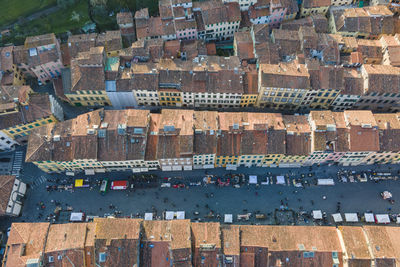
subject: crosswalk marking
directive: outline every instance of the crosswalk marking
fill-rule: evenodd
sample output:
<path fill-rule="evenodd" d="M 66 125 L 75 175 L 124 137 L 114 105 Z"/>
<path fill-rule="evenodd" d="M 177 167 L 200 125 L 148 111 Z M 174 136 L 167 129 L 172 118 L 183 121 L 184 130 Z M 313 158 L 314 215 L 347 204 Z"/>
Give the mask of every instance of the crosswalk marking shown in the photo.
<path fill-rule="evenodd" d="M 14 175 L 18 178 L 20 174 L 20 170 L 22 166 L 23 160 L 23 151 L 17 151 L 16 153 L 15 151 L 14 158 L 12 168 L 12 175 Z"/>
<path fill-rule="evenodd" d="M 40 185 L 45 182 L 46 182 L 47 179 L 43 175 L 41 176 L 37 179 L 31 184 L 31 188 L 34 188 Z"/>

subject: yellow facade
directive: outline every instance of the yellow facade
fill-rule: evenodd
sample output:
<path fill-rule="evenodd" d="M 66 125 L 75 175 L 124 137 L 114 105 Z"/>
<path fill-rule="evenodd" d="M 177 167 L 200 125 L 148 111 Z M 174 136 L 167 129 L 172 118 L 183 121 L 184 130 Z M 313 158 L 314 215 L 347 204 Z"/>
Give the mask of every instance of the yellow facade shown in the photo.
<path fill-rule="evenodd" d="M 282 159 L 283 155 L 281 154 L 268 154 L 264 156 L 262 165 L 265 166 L 269 166 L 273 165 L 278 166 L 281 159 Z"/>
<path fill-rule="evenodd" d="M 305 94 L 308 91 L 303 89 L 279 88 L 261 87 L 259 94 L 257 98 L 257 107 L 268 107 L 280 109 L 289 106 L 293 107 L 294 110 L 299 107 Z"/>
<path fill-rule="evenodd" d="M 13 85 L 17 86 L 26 85 L 26 82 L 25 77 L 22 72 L 17 68 L 15 64 L 12 65 L 14 66 L 12 66 L 14 78 Z"/>
<path fill-rule="evenodd" d="M 253 165 L 262 166 L 263 160 L 265 156 L 263 155 L 243 155 L 241 156 L 240 157 L 239 164 L 242 165 Z"/>
<path fill-rule="evenodd" d="M 296 163 L 300 164 L 304 163 L 308 156 L 302 155 L 282 155 L 282 156 L 279 161 L 279 163 Z"/>
<path fill-rule="evenodd" d="M 244 94 L 243 96 L 242 94 L 240 105 L 242 107 L 251 107 L 256 105 L 257 101 L 257 94 Z"/>
<path fill-rule="evenodd" d="M 58 121 L 52 114 L 51 116 L 39 119 L 33 122 L 25 124 L 21 124 L 1 130 L 5 133 L 12 138 L 15 139 L 20 137 L 29 135 L 29 134 L 31 130 L 49 123 L 57 122 Z"/>
<path fill-rule="evenodd" d="M 65 95 L 73 105 L 78 106 L 107 106 L 111 105 L 111 102 L 108 97 L 105 91 L 88 91 L 82 90 L 72 94 L 67 94 Z"/>
<path fill-rule="evenodd" d="M 215 161 L 215 166 L 217 167 L 219 166 L 226 167 L 227 163 L 229 165 L 237 165 L 239 158 L 239 156 L 216 156 Z"/>
<path fill-rule="evenodd" d="M 312 14 L 321 14 L 325 15 L 327 12 L 329 8 L 329 6 L 324 6 L 312 8 L 304 8 L 302 5 L 300 12 L 301 17 L 303 18 Z"/>
<path fill-rule="evenodd" d="M 160 105 L 169 106 L 182 106 L 182 96 L 181 92 L 175 90 L 171 91 L 164 90 L 158 92 Z"/>
<path fill-rule="evenodd" d="M 310 105 L 310 108 L 323 109 L 328 109 L 333 101 L 334 101 L 339 94 L 340 92 L 339 90 L 327 89 L 319 89 L 313 99 L 313 100 Z"/>

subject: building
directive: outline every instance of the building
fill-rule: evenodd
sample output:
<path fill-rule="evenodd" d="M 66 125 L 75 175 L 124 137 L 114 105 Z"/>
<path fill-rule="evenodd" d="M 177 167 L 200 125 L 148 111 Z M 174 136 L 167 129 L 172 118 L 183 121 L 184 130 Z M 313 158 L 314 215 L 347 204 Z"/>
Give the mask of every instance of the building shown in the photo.
<path fill-rule="evenodd" d="M 157 266 L 161 267 L 176 266 L 180 266 L 187 267 L 192 266 L 192 252 L 191 229 L 191 225 L 190 220 L 168 220 L 164 221 L 143 221 L 143 232 L 141 242 L 140 257 L 141 255 L 141 266 Z"/>
<path fill-rule="evenodd" d="M 205 2 L 195 2 L 193 5 L 193 10 L 195 13 L 196 21 L 198 21 L 198 38 L 206 40 L 224 40 L 233 38 L 234 32 L 238 31 L 241 19 L 240 7 L 237 2 L 231 2 L 224 4 L 218 1 L 207 1 Z M 204 29 L 200 27 L 204 25 Z"/>
<path fill-rule="evenodd" d="M 183 266 L 268 267 L 288 265 L 293 266 L 366 266 L 374 265 L 385 266 L 397 266 L 400 261 L 400 247 L 397 240 L 400 235 L 400 228 L 391 226 L 301 226 L 243 225 L 220 225 L 214 222 L 200 223 L 192 223 L 188 220 L 167 220 L 145 221 L 138 219 L 95 218 L 93 223 L 76 223 L 48 225 L 50 223 L 13 223 L 7 244 L 3 261 L 4 266 L 20 267 L 25 266 L 62 266 L 71 265 L 83 267 L 104 266 L 139 266 L 154 267 Z"/>
<path fill-rule="evenodd" d="M 61 75 L 61 69 L 63 68 L 63 64 L 61 61 L 61 56 L 60 45 L 54 33 L 42 35 L 27 37 L 23 46 L 16 46 L 13 50 L 13 62 L 19 70 L 26 76 L 37 78 L 38 82 L 42 83 L 46 83 L 55 78 Z"/>
<path fill-rule="evenodd" d="M 221 260 L 220 256 L 222 252 L 221 239 L 221 232 L 219 223 L 191 223 L 192 237 L 192 259 L 194 267 L 207 266 L 217 266 L 220 264 Z"/>
<path fill-rule="evenodd" d="M 49 229 L 50 223 L 13 223 L 10 232 L 7 242 L 5 253 L 3 259 L 3 265 L 10 266 L 21 267 L 29 265 L 34 266 L 39 266 L 43 261 L 43 249 L 46 243 L 46 237 Z"/>
<path fill-rule="evenodd" d="M 14 46 L 9 46 L 5 47 L 1 47 L 0 50 L 0 85 L 4 86 L 5 85 L 9 85 L 7 86 L 13 85 L 17 86 L 24 85 L 26 84 L 25 77 L 25 76 L 20 69 L 19 70 L 15 64 L 14 65 L 13 54 Z"/>
<path fill-rule="evenodd" d="M 25 195 L 27 189 L 26 184 L 22 182 L 14 176 L 6 175 L 0 175 L 0 198 L 1 202 L 0 209 L 0 216 L 19 216 L 21 212 L 23 203 L 23 199 Z"/>
<path fill-rule="evenodd" d="M 95 224 L 93 245 L 94 249 L 93 257 L 94 259 L 93 266 L 101 267 L 122 266 L 139 266 L 140 262 L 140 247 L 142 227 L 142 220 L 138 219 L 116 218 L 95 218 L 93 222 Z"/>
<path fill-rule="evenodd" d="M 127 45 L 125 46 L 128 46 L 133 43 L 136 39 L 136 35 L 134 22 L 133 17 L 131 12 L 119 12 L 116 17 L 117 21 L 117 23 L 121 32 L 121 35 L 123 39 Z"/>
<path fill-rule="evenodd" d="M 146 110 L 100 110 L 81 115 L 74 119 L 56 124 L 49 124 L 34 131 L 29 137 L 26 161 L 31 162 L 46 172 L 84 172 L 89 175 L 103 172 L 129 170 L 135 173 L 159 169 L 171 171 L 224 167 L 228 169 L 235 169 L 239 166 L 279 167 L 298 167 L 316 164 L 325 164 L 354 165 L 393 162 L 398 162 L 399 152 L 397 137 L 399 127 L 399 118 L 397 114 L 383 113 L 375 114 L 367 110 L 346 110 L 342 112 L 334 112 L 326 110 L 312 111 L 307 115 L 284 115 L 277 113 L 224 112 L 163 109 L 160 114 L 150 113 Z"/>
<path fill-rule="evenodd" d="M 106 79 L 105 75 L 106 55 L 104 47 L 93 47 L 87 52 L 80 52 L 77 57 L 72 59 L 71 63 L 71 67 L 62 70 L 62 81 L 64 93 L 72 105 L 79 106 L 109 106 L 111 103 L 106 93 L 105 80 Z"/>
<path fill-rule="evenodd" d="M 93 223 L 78 223 L 74 224 L 70 223 L 71 224 L 52 224 L 48 229 L 47 238 L 45 243 L 43 260 L 44 266 L 48 266 L 61 267 L 66 265 L 81 266 L 94 266 L 94 248 L 93 243 L 95 235 L 95 229 L 96 225 Z"/>
<path fill-rule="evenodd" d="M 378 38 L 383 34 L 394 34 L 394 22 L 393 13 L 384 5 L 379 6 L 374 6 L 359 8 L 334 8 L 330 9 L 329 26 L 331 33 L 337 33 L 344 36 L 364 38 Z"/>
<path fill-rule="evenodd" d="M 27 159 L 34 162 L 41 169 L 47 172 L 54 172 L 65 171 L 69 172 L 80 171 L 84 171 L 88 174 L 95 174 L 95 172 L 102 172 L 114 170 L 125 170 L 130 169 L 137 172 L 146 167 L 144 160 L 149 120 L 149 112 L 145 110 L 140 111 L 136 110 L 129 110 L 111 111 L 98 110 L 87 114 L 81 115 L 74 119 L 61 124 L 50 124 L 45 127 L 40 128 L 36 134 L 31 139 L 29 153 L 27 153 Z"/>
<path fill-rule="evenodd" d="M 23 144 L 27 142 L 27 137 L 32 129 L 34 129 L 46 124 L 63 120 L 64 118 L 62 107 L 53 96 L 46 93 L 34 93 L 32 89 L 28 86 L 3 86 L 0 90 L 2 97 L 0 101 L 0 150 L 8 150 L 18 143 Z"/>
<path fill-rule="evenodd" d="M 387 35 L 383 35 L 380 39 L 384 53 L 383 51 L 383 63 L 381 64 L 394 66 L 396 67 L 400 67 L 400 35 L 396 34 L 395 36 Z"/>
<path fill-rule="evenodd" d="M 315 0 L 303 0 L 301 4 L 300 13 L 300 17 L 304 18 L 305 17 L 314 14 L 321 14 L 325 15 L 331 5 L 331 0 L 319 0 L 321 1 Z"/>
<path fill-rule="evenodd" d="M 310 85 L 310 81 L 309 79 L 310 75 L 307 68 L 304 64 L 300 64 L 295 61 L 287 63 L 283 62 L 278 64 L 260 64 L 259 69 L 259 84 L 257 106 L 264 107 L 270 107 L 279 109 L 284 107 L 293 109 L 306 108 L 312 103 L 312 97 L 309 91 Z"/>

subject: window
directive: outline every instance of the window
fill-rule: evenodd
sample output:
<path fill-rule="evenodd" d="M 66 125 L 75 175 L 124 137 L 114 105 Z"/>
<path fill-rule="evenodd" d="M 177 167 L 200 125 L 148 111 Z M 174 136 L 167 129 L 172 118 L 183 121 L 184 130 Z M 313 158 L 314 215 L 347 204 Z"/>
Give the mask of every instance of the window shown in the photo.
<path fill-rule="evenodd" d="M 49 262 L 50 263 L 54 262 L 54 257 L 53 256 L 49 256 L 48 260 Z"/>
<path fill-rule="evenodd" d="M 106 261 L 106 253 L 99 253 L 99 262 L 101 262 L 101 263 Z"/>

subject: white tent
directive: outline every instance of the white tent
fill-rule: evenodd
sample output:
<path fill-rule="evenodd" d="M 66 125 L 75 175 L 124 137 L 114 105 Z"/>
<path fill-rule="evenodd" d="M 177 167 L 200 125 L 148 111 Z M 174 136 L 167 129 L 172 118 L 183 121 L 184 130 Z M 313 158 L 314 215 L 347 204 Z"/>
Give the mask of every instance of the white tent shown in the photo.
<path fill-rule="evenodd" d="M 252 184 L 257 184 L 257 176 L 253 175 L 250 175 L 249 178 L 249 183 Z"/>
<path fill-rule="evenodd" d="M 375 215 L 376 221 L 379 224 L 388 224 L 390 223 L 390 219 L 388 214 L 377 214 Z"/>
<path fill-rule="evenodd" d="M 225 214 L 224 217 L 224 222 L 227 223 L 232 223 L 233 221 L 233 215 L 231 214 Z"/>
<path fill-rule="evenodd" d="M 318 185 L 333 185 L 335 184 L 333 179 L 318 179 L 317 182 Z"/>
<path fill-rule="evenodd" d="M 72 212 L 70 217 L 70 221 L 73 222 L 79 222 L 83 221 L 84 217 L 84 213 L 80 212 Z"/>
<path fill-rule="evenodd" d="M 285 184 L 285 180 L 284 176 L 277 176 L 277 183 L 275 184 Z"/>
<path fill-rule="evenodd" d="M 312 212 L 314 220 L 315 219 L 322 219 L 322 214 L 321 210 L 313 210 Z"/>
<path fill-rule="evenodd" d="M 144 220 L 149 221 L 153 220 L 153 213 L 145 213 Z"/>
<path fill-rule="evenodd" d="M 372 213 L 364 213 L 365 221 L 366 222 L 371 223 L 375 222 L 374 218 L 374 214 Z"/>
<path fill-rule="evenodd" d="M 172 220 L 174 217 L 174 212 L 172 211 L 166 211 L 165 214 L 165 219 L 168 220 Z"/>
<path fill-rule="evenodd" d="M 358 217 L 356 213 L 345 213 L 345 218 L 346 222 L 358 222 Z"/>
<path fill-rule="evenodd" d="M 400 216 L 397 216 L 396 219 L 396 223 L 399 224 L 400 224 Z"/>
<path fill-rule="evenodd" d="M 339 222 L 343 222 L 343 219 L 340 213 L 334 213 L 336 214 L 332 214 L 332 215 L 334 222 L 339 223 Z"/>
<path fill-rule="evenodd" d="M 176 213 L 176 217 L 178 220 L 182 220 L 185 219 L 185 212 L 183 211 L 177 211 Z"/>

